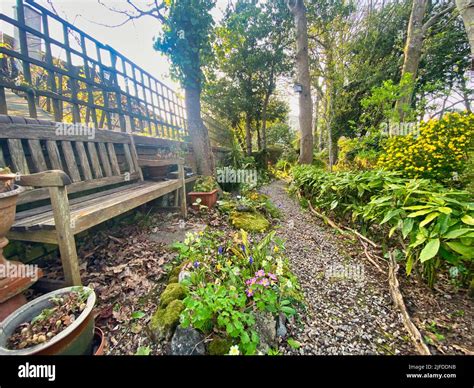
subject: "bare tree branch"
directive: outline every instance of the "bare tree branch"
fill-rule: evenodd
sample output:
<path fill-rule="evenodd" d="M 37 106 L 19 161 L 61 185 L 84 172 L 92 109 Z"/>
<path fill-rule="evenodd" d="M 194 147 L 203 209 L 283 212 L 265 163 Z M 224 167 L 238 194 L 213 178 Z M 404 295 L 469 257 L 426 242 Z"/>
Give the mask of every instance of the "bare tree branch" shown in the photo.
<path fill-rule="evenodd" d="M 425 35 L 428 29 L 432 26 L 444 15 L 454 10 L 455 8 L 455 4 L 452 4 L 447 7 L 434 15 L 427 21 L 424 23 L 422 29 L 423 35 Z"/>
<path fill-rule="evenodd" d="M 126 3 L 133 9 L 129 10 L 119 9 L 109 5 L 105 4 L 103 0 L 97 0 L 99 4 L 103 6 L 109 10 L 118 14 L 125 16 L 124 21 L 114 25 L 103 24 L 101 23 L 95 23 L 97 24 L 113 28 L 122 26 L 130 22 L 138 19 L 145 16 L 149 16 L 154 18 L 158 20 L 163 23 L 166 23 L 166 19 L 162 13 L 166 8 L 166 4 L 163 2 L 160 3 L 159 0 L 153 0 L 153 2 L 148 5 L 148 9 L 141 8 L 136 5 L 133 0 L 126 0 Z"/>

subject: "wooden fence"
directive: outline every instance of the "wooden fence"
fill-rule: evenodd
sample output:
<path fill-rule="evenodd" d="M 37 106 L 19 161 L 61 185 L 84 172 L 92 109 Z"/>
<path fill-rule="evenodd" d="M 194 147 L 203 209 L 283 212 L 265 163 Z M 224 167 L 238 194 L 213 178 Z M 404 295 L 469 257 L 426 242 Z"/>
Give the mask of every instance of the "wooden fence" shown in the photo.
<path fill-rule="evenodd" d="M 18 32 L 18 47 L 12 47 L 5 38 L 0 47 L 0 114 L 9 114 L 8 101 L 6 89 L 25 97 L 30 117 L 37 118 L 37 107 L 42 104 L 56 122 L 92 123 L 95 127 L 136 133 L 154 137 L 183 141 L 187 133 L 185 114 L 182 98 L 167 86 L 111 47 L 100 42 L 32 0 L 17 0 L 16 19 L 0 13 L 0 20 Z M 40 20 L 39 27 L 35 27 L 26 22 L 25 12 L 34 13 Z M 53 37 L 49 34 L 51 24 L 55 25 L 56 31 L 59 23 L 62 37 Z M 36 39 L 40 48 L 33 54 L 31 39 Z M 59 51 L 65 54 L 65 59 L 59 58 L 53 54 Z"/>

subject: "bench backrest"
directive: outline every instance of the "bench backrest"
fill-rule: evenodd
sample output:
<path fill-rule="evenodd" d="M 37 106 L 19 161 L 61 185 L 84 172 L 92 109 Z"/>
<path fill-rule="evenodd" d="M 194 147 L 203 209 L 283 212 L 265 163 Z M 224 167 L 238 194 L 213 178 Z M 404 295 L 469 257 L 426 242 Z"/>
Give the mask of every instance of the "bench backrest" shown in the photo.
<path fill-rule="evenodd" d="M 68 193 L 75 193 L 117 184 L 126 184 L 138 180 L 143 180 L 132 136 L 126 133 L 117 132 L 108 130 L 89 130 L 85 127 L 63 125 L 59 126 L 19 124 L 0 124 L 0 166 L 8 166 L 14 173 L 29 174 L 54 169 L 63 170 L 69 175 L 73 183 L 68 186 Z M 30 189 L 23 193 L 19 200 L 19 204 L 36 201 L 48 198 L 49 194 L 47 189 Z"/>

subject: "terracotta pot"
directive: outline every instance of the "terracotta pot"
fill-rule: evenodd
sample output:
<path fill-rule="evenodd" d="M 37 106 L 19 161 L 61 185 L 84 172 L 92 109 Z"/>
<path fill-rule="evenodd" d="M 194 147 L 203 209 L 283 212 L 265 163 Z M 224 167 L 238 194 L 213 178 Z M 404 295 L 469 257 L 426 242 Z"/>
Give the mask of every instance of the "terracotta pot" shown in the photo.
<path fill-rule="evenodd" d="M 16 209 L 16 205 L 19 194 L 25 190 L 25 188 L 14 185 L 12 190 L 0 192 L 0 265 L 2 269 L 11 268 L 16 268 L 15 274 L 28 273 L 22 270 L 24 265 L 18 262 L 8 261 L 3 257 L 3 249 L 7 246 L 8 242 L 6 235 L 10 229 L 15 219 Z M 39 270 L 36 277 L 20 276 L 11 277 L 7 274 L 6 275 L 0 275 L 0 321 L 12 312 L 12 305 L 18 307 L 24 299 L 16 296 L 33 284 L 43 274 Z M 16 175 L 4 174 L 0 176 L 0 181 L 4 182 L 10 180 Z M 15 301 L 8 301 L 12 298 L 15 298 Z M 4 274 L 6 271 L 2 271 Z"/>
<path fill-rule="evenodd" d="M 25 190 L 23 187 L 14 185 L 12 190 L 0 192 L 0 249 L 4 247 L 1 246 L 2 241 L 5 240 L 5 236 L 10 229 L 14 221 L 16 212 L 16 207 L 18 195 Z M 0 175 L 0 180 L 2 180 L 1 178 L 5 176 Z"/>
<path fill-rule="evenodd" d="M 207 208 L 212 208 L 215 204 L 217 201 L 217 196 L 218 190 L 216 189 L 210 192 L 190 192 L 189 194 L 191 202 L 191 204 L 195 203 L 198 198 L 202 199 L 201 200 L 200 205 L 203 205 L 209 207 Z M 193 209 L 199 210 L 199 205 L 192 205 Z"/>
<path fill-rule="evenodd" d="M 67 287 L 45 294 L 38 298 L 31 301 L 17 310 L 6 318 L 0 325 L 0 355 L 90 355 L 92 351 L 92 341 L 94 334 L 94 318 L 92 311 L 96 301 L 96 294 L 92 289 L 84 288 L 91 291 L 86 303 L 86 307 L 72 324 L 48 341 L 31 347 L 17 350 L 11 350 L 7 348 L 7 343 L 8 339 L 17 327 L 24 322 L 31 322 L 32 319 L 40 314 L 44 309 L 53 307 L 53 302 L 50 301 L 51 298 L 67 294 L 77 289 L 77 287 Z"/>
<path fill-rule="evenodd" d="M 92 345 L 92 351 L 94 356 L 99 356 L 103 355 L 104 351 L 105 343 L 105 336 L 103 332 L 99 327 L 95 327 L 94 331 L 94 335 Z"/>

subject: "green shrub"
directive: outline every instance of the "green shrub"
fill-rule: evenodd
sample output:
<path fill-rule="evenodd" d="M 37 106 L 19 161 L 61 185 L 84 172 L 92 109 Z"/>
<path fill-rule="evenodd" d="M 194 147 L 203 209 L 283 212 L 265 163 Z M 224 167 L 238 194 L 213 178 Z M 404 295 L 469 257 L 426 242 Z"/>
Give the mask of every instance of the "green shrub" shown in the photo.
<path fill-rule="evenodd" d="M 364 234 L 371 231 L 370 227 L 376 225 L 381 236 L 389 242 L 397 241 L 394 237 L 399 237 L 405 244 L 406 273 L 410 274 L 415 265 L 420 264 L 427 282 L 432 286 L 438 269 L 443 265 L 454 266 L 465 281 L 470 279 L 474 254 L 474 204 L 468 192 L 456 190 L 449 190 L 427 179 L 412 179 L 404 178 L 393 172 L 379 170 L 359 172 L 345 172 L 331 173 L 309 166 L 300 166 L 293 169 L 293 190 L 299 190 L 320 209 L 341 221 L 357 223 Z"/>
<path fill-rule="evenodd" d="M 381 143 L 383 138 L 381 133 L 376 131 L 363 137 L 353 139 L 342 137 L 338 140 L 339 153 L 338 157 L 338 161 L 334 168 L 335 171 L 359 170 L 365 170 L 372 169 L 376 166 L 379 156 L 381 148 Z"/>

